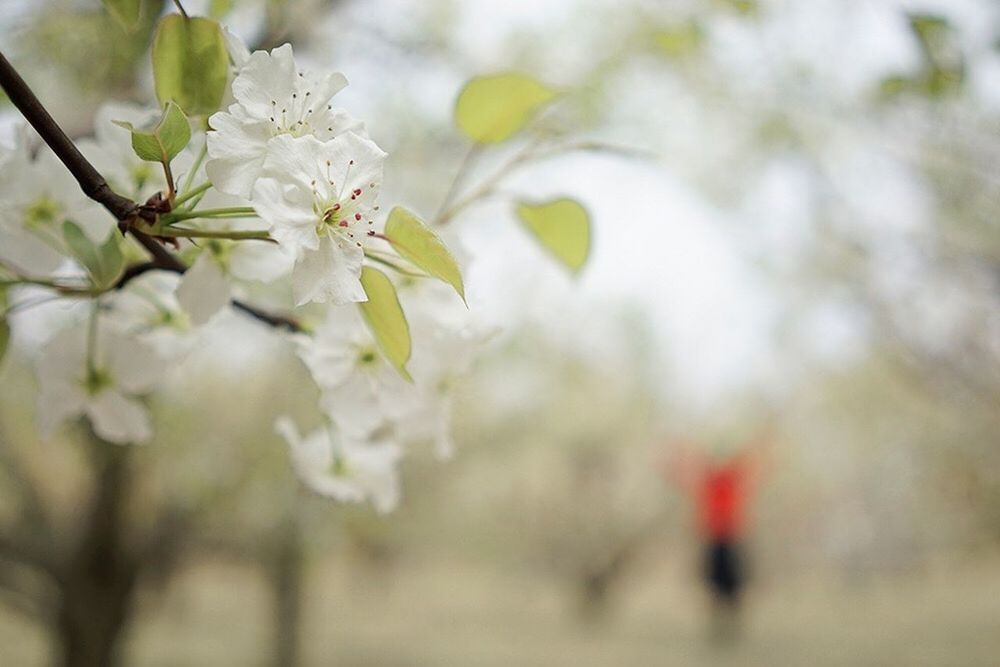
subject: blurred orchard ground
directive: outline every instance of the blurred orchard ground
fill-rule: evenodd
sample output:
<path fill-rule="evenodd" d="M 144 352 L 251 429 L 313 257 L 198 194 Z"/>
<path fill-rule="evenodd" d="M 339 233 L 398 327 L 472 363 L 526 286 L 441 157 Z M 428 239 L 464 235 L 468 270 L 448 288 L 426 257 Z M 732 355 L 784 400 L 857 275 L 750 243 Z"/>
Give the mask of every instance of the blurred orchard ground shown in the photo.
<path fill-rule="evenodd" d="M 520 234 L 506 205 L 484 205 L 471 211 L 462 238 L 477 257 L 468 277 L 471 307 L 499 331 L 459 393 L 456 459 L 445 467 L 420 454 L 406 459 L 403 506 L 389 517 L 308 497 L 295 485 L 272 421 L 315 402 L 292 350 L 235 317 L 223 318 L 185 366 L 215 371 L 180 380 L 153 403 L 159 435 L 130 456 L 125 534 L 149 547 L 139 603 L 127 619 L 122 662 L 128 665 L 301 665 L 995 664 L 1000 648 L 1000 284 L 1000 7 L 989 0 L 718 0 L 714 2 L 235 0 L 184 4 L 192 13 L 215 10 L 256 49 L 291 41 L 304 61 L 342 70 L 352 81 L 343 99 L 391 156 L 384 189 L 426 211 L 440 201 L 463 150 L 451 127 L 452 100 L 471 75 L 514 68 L 571 91 L 569 110 L 593 139 L 635 149 L 635 156 L 572 155 L 537 165 L 516 178 L 517 189 L 547 198 L 571 190 L 590 207 L 595 227 L 591 261 L 576 280 L 535 257 L 540 251 Z M 86 439 L 72 432 L 40 442 L 33 427 L 33 373 L 17 345 L 1 371 L 0 449 L 0 664 L 38 665 L 52 660 L 44 600 L 52 583 L 20 566 L 12 551 L 43 524 L 68 535 L 101 514 L 80 499 L 99 497 Z M 730 448 L 769 420 L 779 434 L 750 537 L 754 569 L 744 640 L 724 650 L 708 647 L 689 508 L 660 478 L 655 464 L 665 443 L 676 438 Z M 148 2 L 148 28 L 128 36 L 106 17 L 97 1 L 6 2 L 0 28 L 3 45 L 72 135 L 85 134 L 103 98 L 148 99 L 147 31 L 164 3 Z"/>

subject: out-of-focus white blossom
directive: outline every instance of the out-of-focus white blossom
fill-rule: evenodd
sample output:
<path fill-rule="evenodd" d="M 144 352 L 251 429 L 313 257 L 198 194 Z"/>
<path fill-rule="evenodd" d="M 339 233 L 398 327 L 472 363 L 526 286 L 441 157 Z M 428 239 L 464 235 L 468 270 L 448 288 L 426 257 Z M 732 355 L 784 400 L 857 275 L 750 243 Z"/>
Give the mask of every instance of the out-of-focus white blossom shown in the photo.
<path fill-rule="evenodd" d="M 115 224 L 113 217 L 98 204 L 85 196 L 77 182 L 49 149 L 42 147 L 33 160 L 30 151 L 31 132 L 25 128 L 18 133 L 15 146 L 1 149 L 0 166 L 0 259 L 24 276 L 46 276 L 56 270 L 68 254 L 63 239 L 63 223 L 69 219 L 77 224 L 92 242 L 100 244 L 106 241 Z"/>
<path fill-rule="evenodd" d="M 315 493 L 343 502 L 357 502 L 370 501 L 378 513 L 390 512 L 397 506 L 400 495 L 398 468 L 401 451 L 395 444 L 362 442 L 342 437 L 335 442 L 329 429 L 321 428 L 303 438 L 290 418 L 282 416 L 276 423 L 276 431 L 285 438 L 289 446 L 293 469 L 304 485 Z"/>
<path fill-rule="evenodd" d="M 372 335 L 361 318 L 355 307 L 331 308 L 326 320 L 313 336 L 299 338 L 299 354 L 322 392 L 321 406 L 342 431 L 354 437 L 364 438 L 401 416 L 413 410 L 416 396 L 412 385 L 406 382 L 382 355 Z"/>
<path fill-rule="evenodd" d="M 93 356 L 88 355 L 88 326 L 80 325 L 63 331 L 47 344 L 36 367 L 40 388 L 37 406 L 37 420 L 42 434 L 50 434 L 62 421 L 79 416 L 87 416 L 98 436 L 107 441 L 122 444 L 147 442 L 153 434 L 147 409 L 136 397 L 148 392 L 161 377 L 165 368 L 155 351 L 136 337 L 124 335 L 107 327 L 99 327 L 93 343 Z"/>
<path fill-rule="evenodd" d="M 116 328 L 126 335 L 137 338 L 153 347 L 161 358 L 175 360 L 187 352 L 193 343 L 194 331 L 191 319 L 179 303 L 175 295 L 180 278 L 179 274 L 163 271 L 151 271 L 129 281 L 125 287 L 106 297 L 110 307 L 107 316 Z"/>

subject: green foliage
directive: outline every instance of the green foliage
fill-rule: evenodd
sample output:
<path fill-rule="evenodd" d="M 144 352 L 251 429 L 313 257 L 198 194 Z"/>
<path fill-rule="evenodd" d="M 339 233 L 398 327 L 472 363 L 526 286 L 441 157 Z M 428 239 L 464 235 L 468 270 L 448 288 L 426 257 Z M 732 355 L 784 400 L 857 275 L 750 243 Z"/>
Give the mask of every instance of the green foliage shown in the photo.
<path fill-rule="evenodd" d="M 653 44 L 660 53 L 671 58 L 682 58 L 690 55 L 698 51 L 704 42 L 704 35 L 700 25 L 695 19 L 679 24 L 660 28 L 654 31 L 652 35 Z"/>
<path fill-rule="evenodd" d="M 118 231 L 114 230 L 108 240 L 102 245 L 98 246 L 89 239 L 79 226 L 71 221 L 66 221 L 63 226 L 63 235 L 67 246 L 74 258 L 78 260 L 87 271 L 94 286 L 99 289 L 107 288 L 113 285 L 122 274 L 125 264 L 124 257 L 121 250 L 122 236 Z"/>
<path fill-rule="evenodd" d="M 141 0 L 103 0 L 103 4 L 110 14 L 127 30 L 133 30 L 138 24 L 141 14 Z"/>
<path fill-rule="evenodd" d="M 152 50 L 153 71 L 156 95 L 162 105 L 174 100 L 189 116 L 210 115 L 220 107 L 227 83 L 229 63 L 224 37 L 219 22 L 203 17 L 186 18 L 178 14 L 170 14 L 161 20 L 155 34 Z"/>
<path fill-rule="evenodd" d="M 718 0 L 722 5 L 741 14 L 749 16 L 757 14 L 760 8 L 758 0 Z"/>
<path fill-rule="evenodd" d="M 411 355 L 411 341 L 408 322 L 399 302 L 395 287 L 389 278 L 381 271 L 367 266 L 362 269 L 361 282 L 369 300 L 359 304 L 364 318 L 384 355 L 405 379 L 413 381 L 405 367 Z"/>
<path fill-rule="evenodd" d="M 160 121 L 152 128 L 148 130 L 139 130 L 133 127 L 130 123 L 122 121 L 115 121 L 116 124 L 130 131 L 132 146 L 137 156 L 142 160 L 167 164 L 186 147 L 191 137 L 191 129 L 187 118 L 178 106 L 173 102 L 168 102 Z"/>
<path fill-rule="evenodd" d="M 960 90 L 965 78 L 965 61 L 954 30 L 945 18 L 934 15 L 913 13 L 907 16 L 910 28 L 920 47 L 923 63 L 922 71 L 914 75 L 896 75 L 888 77 L 881 82 L 880 91 L 884 97 L 894 98 L 903 93 L 913 93 L 934 98 L 944 97 Z"/>
<path fill-rule="evenodd" d="M 560 198 L 549 202 L 534 204 L 522 202 L 517 205 L 516 212 L 521 221 L 532 233 L 545 249 L 574 273 L 578 273 L 588 259 L 591 233 L 590 216 L 583 206 L 575 200 L 567 198 Z"/>
<path fill-rule="evenodd" d="M 463 280 L 458 264 L 446 246 L 436 234 L 411 212 L 402 207 L 395 207 L 390 213 L 385 228 L 385 236 L 398 254 L 429 274 L 451 285 L 463 300 L 465 299 Z"/>
<path fill-rule="evenodd" d="M 459 95 L 455 110 L 455 122 L 459 129 L 471 140 L 478 143 L 499 143 L 507 140 L 524 128 L 540 109 L 556 97 L 556 92 L 529 76 L 516 73 L 504 73 L 498 75 L 475 77 L 468 82 Z"/>

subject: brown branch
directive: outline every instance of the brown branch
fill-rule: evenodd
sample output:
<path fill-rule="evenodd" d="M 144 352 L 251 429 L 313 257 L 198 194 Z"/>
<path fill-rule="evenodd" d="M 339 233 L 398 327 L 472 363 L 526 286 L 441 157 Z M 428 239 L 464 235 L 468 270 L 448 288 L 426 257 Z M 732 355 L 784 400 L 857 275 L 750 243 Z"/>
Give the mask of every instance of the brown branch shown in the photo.
<path fill-rule="evenodd" d="M 91 165 L 52 117 L 3 54 L 0 52 L 0 84 L 14 105 L 75 177 L 84 193 L 90 198 L 100 203 L 119 220 L 125 220 L 134 216 L 138 208 L 134 202 L 116 193 L 110 188 L 101 174 Z"/>
<path fill-rule="evenodd" d="M 146 208 L 112 190 L 104 178 L 83 155 L 45 108 L 4 55 L 0 51 L 0 85 L 7 94 L 11 101 L 73 175 L 86 195 L 104 206 L 119 222 L 119 226 L 123 233 L 131 233 L 153 257 L 153 262 L 130 267 L 115 286 L 120 288 L 133 278 L 155 268 L 184 274 L 188 267 L 172 254 L 156 239 L 135 229 L 131 223 L 138 217 L 147 217 L 151 214 Z M 296 331 L 302 331 L 301 325 L 294 319 L 270 313 L 234 299 L 234 307 L 269 325 Z"/>

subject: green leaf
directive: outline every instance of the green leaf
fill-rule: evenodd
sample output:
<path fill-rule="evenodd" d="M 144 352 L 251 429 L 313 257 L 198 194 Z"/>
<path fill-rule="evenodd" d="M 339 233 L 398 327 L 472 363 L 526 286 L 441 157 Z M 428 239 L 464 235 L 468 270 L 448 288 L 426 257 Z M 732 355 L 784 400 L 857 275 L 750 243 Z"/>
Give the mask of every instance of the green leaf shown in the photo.
<path fill-rule="evenodd" d="M 535 204 L 522 202 L 517 205 L 516 212 L 521 221 L 546 250 L 575 273 L 581 269 L 588 258 L 591 234 L 590 215 L 580 203 L 572 199 L 562 198 L 550 202 Z"/>
<path fill-rule="evenodd" d="M 455 122 L 459 129 L 472 140 L 479 143 L 497 143 L 505 141 L 522 129 L 542 107 L 556 97 L 556 92 L 531 77 L 516 73 L 505 73 L 496 75 L 472 78 L 465 86 L 458 97 L 455 110 Z"/>
<path fill-rule="evenodd" d="M 174 100 L 188 115 L 205 115 L 213 113 L 220 107 L 225 90 L 229 69 L 229 60 L 222 29 L 217 21 L 203 17 L 186 18 L 179 14 L 170 14 L 161 19 L 154 37 L 152 52 L 153 71 L 156 95 L 162 105 Z"/>
<path fill-rule="evenodd" d="M 385 228 L 385 236 L 397 253 L 431 275 L 451 285 L 464 301 L 465 297 L 463 280 L 458 264 L 446 246 L 436 234 L 411 212 L 402 207 L 396 207 L 390 212 Z"/>
<path fill-rule="evenodd" d="M 148 130 L 139 130 L 133 127 L 130 123 L 122 121 L 113 121 L 118 125 L 130 131 L 132 136 L 132 146 L 136 154 L 142 160 L 167 164 L 186 147 L 191 137 L 191 129 L 187 118 L 178 106 L 172 102 L 168 102 L 160 121 L 157 125 Z"/>
<path fill-rule="evenodd" d="M 103 4 L 108 11 L 125 29 L 130 31 L 136 27 L 139 21 L 141 13 L 141 4 L 140 0 L 103 0 Z"/>
<path fill-rule="evenodd" d="M 362 269 L 361 282 L 369 300 L 359 304 L 364 318 L 384 355 L 405 379 L 413 381 L 405 367 L 411 355 L 411 342 L 408 324 L 398 299 L 395 287 L 389 278 L 381 271 L 367 266 Z"/>
<path fill-rule="evenodd" d="M 112 286 L 121 275 L 124 269 L 125 261 L 121 249 L 122 236 L 117 230 L 113 230 L 109 239 L 102 245 L 98 246 L 89 239 L 80 227 L 71 221 L 65 221 L 63 227 L 63 235 L 68 248 L 75 259 L 79 261 L 87 271 L 94 286 L 100 289 Z"/>

